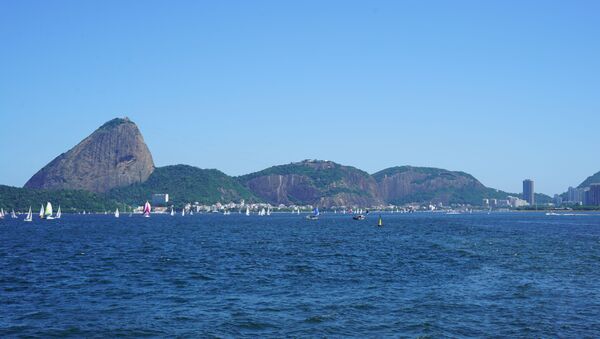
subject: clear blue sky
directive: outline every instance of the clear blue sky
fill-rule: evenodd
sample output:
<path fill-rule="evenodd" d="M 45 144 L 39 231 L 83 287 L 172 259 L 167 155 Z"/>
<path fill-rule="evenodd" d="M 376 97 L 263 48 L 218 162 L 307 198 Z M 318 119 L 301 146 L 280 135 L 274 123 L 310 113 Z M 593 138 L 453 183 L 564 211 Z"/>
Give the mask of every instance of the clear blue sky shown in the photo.
<path fill-rule="evenodd" d="M 141 129 L 158 166 L 181 163 L 207 168 L 218 168 L 233 176 L 311 157 L 332 160 L 373 172 L 395 165 L 431 166 L 469 172 L 491 187 L 519 193 L 523 178 L 535 179 L 537 191 L 549 194 L 560 192 L 600 170 L 598 151 L 600 127 L 600 1 L 114 1 L 40 1 L 0 0 L 0 183 L 20 186 L 42 166 L 81 140 L 104 122 L 118 116 L 129 116 Z"/>

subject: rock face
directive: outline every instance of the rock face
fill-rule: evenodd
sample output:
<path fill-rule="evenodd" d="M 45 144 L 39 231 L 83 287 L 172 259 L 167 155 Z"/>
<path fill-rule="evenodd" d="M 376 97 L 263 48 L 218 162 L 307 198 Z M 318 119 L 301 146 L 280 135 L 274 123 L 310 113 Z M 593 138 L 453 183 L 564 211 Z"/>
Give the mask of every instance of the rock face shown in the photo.
<path fill-rule="evenodd" d="M 377 185 L 375 181 L 368 173 L 349 166 L 345 166 L 329 161 L 307 160 L 301 162 L 272 167 L 262 171 L 240 177 L 240 181 L 251 190 L 254 195 L 272 204 L 311 204 L 323 207 L 344 206 L 350 207 L 355 206 L 370 206 L 382 203 L 377 195 Z"/>
<path fill-rule="evenodd" d="M 60 155 L 39 171 L 25 184 L 25 188 L 50 189 L 75 189 L 96 192 L 105 192 L 113 188 L 144 182 L 154 170 L 154 165 L 152 156 L 137 126 L 127 118 L 118 118 L 107 122 L 69 151 Z"/>
<path fill-rule="evenodd" d="M 434 168 L 404 166 L 385 169 L 372 175 L 377 180 L 379 196 L 386 202 L 396 204 L 412 202 L 422 202 L 426 201 L 448 203 L 480 203 L 482 198 L 494 198 L 501 193 L 486 187 L 472 176 L 466 173 Z"/>

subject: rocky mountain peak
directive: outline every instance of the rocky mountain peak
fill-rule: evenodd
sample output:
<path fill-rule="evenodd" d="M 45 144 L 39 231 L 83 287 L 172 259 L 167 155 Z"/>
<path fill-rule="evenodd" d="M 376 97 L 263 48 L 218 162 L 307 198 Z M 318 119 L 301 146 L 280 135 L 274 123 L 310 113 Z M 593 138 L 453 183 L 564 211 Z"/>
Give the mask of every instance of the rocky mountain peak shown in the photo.
<path fill-rule="evenodd" d="M 96 192 L 104 192 L 116 187 L 126 186 L 135 183 L 144 182 L 154 170 L 154 165 L 152 156 L 136 124 L 126 117 L 113 119 L 107 122 L 69 151 L 60 155 L 39 171 L 24 185 L 28 188 L 49 189 L 78 189 Z"/>

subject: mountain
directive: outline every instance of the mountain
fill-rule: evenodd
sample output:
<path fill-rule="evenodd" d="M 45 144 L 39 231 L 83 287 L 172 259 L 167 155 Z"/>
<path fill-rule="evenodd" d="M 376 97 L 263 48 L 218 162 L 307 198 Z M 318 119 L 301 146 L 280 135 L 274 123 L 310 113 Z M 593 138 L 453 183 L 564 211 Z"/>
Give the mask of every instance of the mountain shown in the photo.
<path fill-rule="evenodd" d="M 341 165 L 331 161 L 305 160 L 300 162 L 271 167 L 258 172 L 242 176 L 238 178 L 251 192 L 259 198 L 273 204 L 286 204 L 317 205 L 322 207 L 343 206 L 372 206 L 382 203 L 377 194 L 377 183 L 369 174 L 353 167 Z"/>
<path fill-rule="evenodd" d="M 592 184 L 596 183 L 600 183 L 600 172 L 598 172 L 593 175 L 589 177 L 581 183 L 578 187 L 581 188 L 588 187 Z"/>
<path fill-rule="evenodd" d="M 238 202 L 242 199 L 249 201 L 257 200 L 252 193 L 235 179 L 215 169 L 202 169 L 186 165 L 175 165 L 156 168 L 147 181 L 125 187 L 115 188 L 106 194 L 108 198 L 123 202 L 132 205 L 140 205 L 151 198 L 152 194 L 159 193 L 168 193 L 170 198 L 169 204 L 180 206 L 186 203 L 199 202 L 205 204 L 220 202 Z"/>
<path fill-rule="evenodd" d="M 55 190 L 59 189 L 82 190 L 93 192 L 105 192 L 113 188 L 144 182 L 154 170 L 154 165 L 152 157 L 137 126 L 127 118 L 118 118 L 107 122 L 69 151 L 58 156 L 38 172 L 25 184 L 25 188 L 46 189 Z"/>
<path fill-rule="evenodd" d="M 75 211 L 102 211 L 113 210 L 118 207 L 122 208 L 120 204 L 116 201 L 108 198 L 101 194 L 78 190 L 50 190 L 30 189 L 0 185 L 0 205 L 6 210 L 12 209 L 23 212 L 31 206 L 35 214 L 41 205 L 49 201 L 54 205 L 55 209 L 60 205 L 62 210 L 66 212 Z"/>
<path fill-rule="evenodd" d="M 471 175 L 463 172 L 451 171 L 443 169 L 423 167 L 402 166 L 385 169 L 372 175 L 377 182 L 379 195 L 385 202 L 393 204 L 402 204 L 412 202 L 440 202 L 445 204 L 454 203 L 466 203 L 480 205 L 483 198 L 506 198 L 508 194 L 485 186 Z"/>

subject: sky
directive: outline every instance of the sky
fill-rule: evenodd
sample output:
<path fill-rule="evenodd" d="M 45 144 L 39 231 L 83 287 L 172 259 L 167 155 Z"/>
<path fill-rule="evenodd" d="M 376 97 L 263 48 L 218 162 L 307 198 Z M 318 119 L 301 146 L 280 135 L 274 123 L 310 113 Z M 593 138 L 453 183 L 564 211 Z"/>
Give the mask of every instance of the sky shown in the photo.
<path fill-rule="evenodd" d="M 184 163 L 204 168 L 217 168 L 230 175 L 246 174 L 274 165 L 315 158 L 334 161 L 373 173 L 388 167 L 405 165 L 437 167 L 468 172 L 487 186 L 520 193 L 525 177 L 536 181 L 536 191 L 548 194 L 560 193 L 600 170 L 600 159 L 597 155 L 600 120 L 600 1 L 145 1 L 57 1 L 1 0 L 0 7 L 0 184 L 22 186 L 35 172 L 112 118 L 127 116 L 139 126 L 158 166 Z"/>

